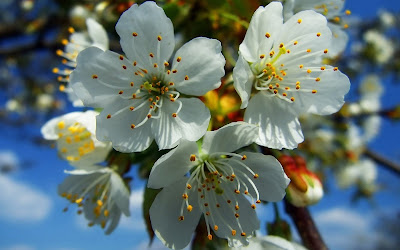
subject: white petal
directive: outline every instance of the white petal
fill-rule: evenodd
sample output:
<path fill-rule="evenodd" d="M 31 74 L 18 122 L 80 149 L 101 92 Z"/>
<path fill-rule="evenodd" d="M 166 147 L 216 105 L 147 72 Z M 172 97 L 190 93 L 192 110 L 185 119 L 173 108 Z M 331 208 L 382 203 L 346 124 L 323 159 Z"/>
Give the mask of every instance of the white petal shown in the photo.
<path fill-rule="evenodd" d="M 243 152 L 247 157 L 247 159 L 241 162 L 249 167 L 255 174 L 258 174 L 258 178 L 255 179 L 251 173 L 247 172 L 250 178 L 256 186 L 259 192 L 261 200 L 272 202 L 276 202 L 282 200 L 285 195 L 285 190 L 288 185 L 290 181 L 284 172 L 282 167 L 278 160 L 272 156 L 268 155 L 264 155 L 260 153 Z M 233 162 L 232 165 L 236 165 L 238 169 L 242 169 L 243 172 L 246 172 L 243 167 L 237 165 L 237 163 Z M 253 194 L 251 189 L 248 191 Z"/>
<path fill-rule="evenodd" d="M 188 178 L 184 178 L 174 184 L 163 189 L 156 197 L 150 209 L 150 217 L 153 229 L 158 238 L 162 241 L 164 245 L 172 249 L 181 249 L 187 246 L 191 241 L 193 233 L 199 221 L 201 214 L 200 209 L 194 207 L 190 213 L 185 208 L 183 211 L 184 220 L 180 221 L 178 219 L 180 215 L 181 207 L 183 201 L 182 197 L 182 193 L 185 189 L 185 184 Z M 195 203 L 191 196 L 189 196 L 189 203 L 193 204 Z M 194 195 L 193 198 L 197 198 Z"/>
<path fill-rule="evenodd" d="M 239 48 L 242 56 L 249 62 L 254 62 L 259 59 L 260 54 L 264 54 L 269 52 L 272 47 L 275 38 L 279 33 L 282 27 L 283 22 L 282 11 L 282 4 L 278 2 L 273 2 L 264 7 L 260 6 L 255 12 L 252 17 L 250 24 L 243 41 Z M 270 34 L 270 38 L 265 37 L 267 32 Z"/>
<path fill-rule="evenodd" d="M 290 242 L 283 238 L 277 236 L 269 235 L 267 236 L 259 237 L 252 239 L 249 247 L 253 247 L 253 244 L 257 244 L 256 246 L 259 248 L 253 248 L 256 250 L 260 249 L 277 250 L 294 250 L 296 249 L 291 242 Z M 306 249 L 304 248 L 298 248 L 301 249 Z"/>
<path fill-rule="evenodd" d="M 136 110 L 131 111 L 130 106 L 136 106 L 134 100 L 125 100 L 125 102 L 118 102 L 105 108 L 97 117 L 97 128 L 96 135 L 99 141 L 111 141 L 115 150 L 122 152 L 139 152 L 144 150 L 149 147 L 153 139 L 151 132 L 151 119 L 141 126 L 132 129 L 131 124 L 137 125 L 145 119 L 148 113 L 148 109 L 144 107 Z M 112 118 L 107 118 L 109 114 Z M 137 103 L 141 102 L 137 99 Z"/>
<path fill-rule="evenodd" d="M 326 66 L 326 70 L 316 73 L 320 79 L 320 81 L 316 83 L 314 76 L 307 79 L 303 79 L 297 78 L 301 83 L 302 88 L 308 88 L 318 90 L 314 95 L 311 91 L 307 92 L 293 92 L 293 96 L 295 97 L 295 102 L 286 104 L 291 106 L 299 113 L 304 113 L 304 112 L 322 115 L 328 115 L 337 112 L 341 108 L 344 103 L 344 95 L 347 94 L 350 88 L 350 82 L 347 76 L 342 73 L 338 70 L 334 71 L 331 66 Z"/>
<path fill-rule="evenodd" d="M 110 197 L 116 203 L 118 207 L 126 216 L 130 216 L 129 205 L 129 198 L 130 196 L 129 191 L 123 180 L 120 175 L 114 172 L 112 172 L 110 179 L 111 184 Z"/>
<path fill-rule="evenodd" d="M 347 33 L 343 30 L 342 30 L 341 26 L 335 24 L 329 23 L 328 22 L 328 27 L 331 29 L 332 33 L 332 37 L 331 46 L 329 47 L 329 51 L 327 55 L 330 57 L 335 57 L 342 53 L 345 49 L 348 43 L 349 38 Z"/>
<path fill-rule="evenodd" d="M 221 128 L 215 131 L 209 131 L 204 135 L 202 147 L 203 150 L 209 153 L 218 152 L 232 152 L 238 149 L 253 143 L 258 136 L 258 127 L 254 125 L 243 122 L 234 122 L 228 124 Z"/>
<path fill-rule="evenodd" d="M 101 49 L 94 47 L 90 47 L 79 53 L 77 60 L 77 66 L 71 75 L 70 83 L 75 93 L 83 102 L 85 106 L 98 107 L 106 107 L 121 99 L 120 91 L 124 91 L 124 95 L 133 93 L 138 88 L 140 84 L 136 84 L 135 87 L 131 87 L 131 82 L 138 82 L 142 81 L 141 77 L 133 75 L 135 71 L 131 62 L 130 62 L 125 58 L 121 59 L 119 54 L 109 51 L 102 51 Z M 125 70 L 123 66 L 127 67 Z"/>
<path fill-rule="evenodd" d="M 259 145 L 276 149 L 280 149 L 284 148 L 291 149 L 296 148 L 298 144 L 304 140 L 300 125 L 296 114 L 285 106 L 282 105 L 284 101 L 274 96 L 267 96 L 262 92 L 258 92 L 250 101 L 244 116 L 244 120 L 249 123 L 254 124 L 259 126 L 259 136 L 256 142 Z"/>
<path fill-rule="evenodd" d="M 177 101 L 173 102 L 167 99 L 163 99 L 164 102 L 160 111 L 160 118 L 153 120 L 151 130 L 160 149 L 166 149 L 174 147 L 180 139 L 185 139 L 191 141 L 196 141 L 202 137 L 206 131 L 210 120 L 210 113 L 207 107 L 197 98 L 179 98 Z M 182 102 L 182 107 L 176 117 L 171 116 L 173 113 L 177 112 L 179 106 L 178 101 Z"/>
<path fill-rule="evenodd" d="M 68 113 L 65 115 L 53 118 L 45 123 L 42 127 L 41 129 L 41 133 L 43 137 L 47 140 L 57 140 L 59 137 L 58 129 L 57 128 L 57 124 L 61 121 L 67 122 L 71 121 L 75 121 L 76 118 L 82 115 L 82 112 L 70 112 L 72 113 Z"/>
<path fill-rule="evenodd" d="M 254 80 L 254 74 L 252 73 L 248 63 L 244 58 L 239 51 L 239 57 L 233 70 L 233 74 L 234 84 L 235 89 L 239 95 L 241 99 L 242 103 L 240 108 L 242 109 L 247 107 L 249 98 L 250 98 L 252 87 Z"/>
<path fill-rule="evenodd" d="M 153 63 L 162 64 L 169 59 L 175 46 L 173 25 L 171 21 L 165 14 L 163 10 L 153 2 L 149 1 L 144 3 L 139 6 L 136 4 L 131 7 L 122 14 L 116 26 L 116 30 L 121 39 L 120 42 L 123 50 L 129 59 L 133 61 L 135 60 L 144 67 L 152 67 Z M 153 59 L 149 57 L 149 53 L 153 53 L 154 57 Z M 161 37 L 161 41 L 159 41 L 159 36 Z M 133 36 L 134 31 L 136 36 Z"/>
<path fill-rule="evenodd" d="M 176 52 L 171 69 L 173 70 L 177 69 L 177 73 L 172 73 L 172 80 L 175 84 L 176 89 L 180 92 L 186 94 L 199 96 L 203 95 L 209 91 L 218 88 L 221 83 L 221 78 L 224 74 L 224 70 L 225 60 L 221 52 L 221 44 L 218 40 L 201 37 L 193 39 L 184 45 Z M 178 63 L 178 57 L 180 58 Z"/>
<path fill-rule="evenodd" d="M 147 186 L 150 188 L 156 189 L 168 186 L 182 178 L 186 174 L 188 173 L 190 169 L 196 165 L 196 162 L 189 161 L 191 154 L 198 155 L 198 148 L 196 143 L 184 140 L 181 140 L 180 144 L 174 149 L 170 151 L 166 154 L 160 157 L 155 163 L 152 169 L 149 177 Z"/>
<path fill-rule="evenodd" d="M 93 46 L 97 47 L 103 50 L 108 50 L 109 48 L 109 42 L 107 33 L 101 24 L 100 24 L 93 19 L 89 17 L 86 21 L 86 23 L 89 35 L 93 42 L 92 45 Z"/>

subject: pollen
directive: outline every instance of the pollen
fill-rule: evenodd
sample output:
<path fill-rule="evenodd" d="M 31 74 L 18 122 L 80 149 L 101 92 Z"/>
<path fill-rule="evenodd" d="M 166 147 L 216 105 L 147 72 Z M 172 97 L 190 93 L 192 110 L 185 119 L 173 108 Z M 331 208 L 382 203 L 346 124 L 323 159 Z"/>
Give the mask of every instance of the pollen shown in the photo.
<path fill-rule="evenodd" d="M 245 156 L 244 154 L 241 159 L 242 160 L 246 160 L 247 158 L 246 154 Z"/>
<path fill-rule="evenodd" d="M 135 31 L 134 33 L 133 31 L 132 36 L 137 37 L 138 35 Z"/>
<path fill-rule="evenodd" d="M 312 72 L 311 69 L 308 69 L 307 72 L 308 73 L 310 74 Z"/>
<path fill-rule="evenodd" d="M 136 94 L 134 94 L 136 93 L 132 94 L 132 99 L 135 99 L 136 98 Z"/>
<path fill-rule="evenodd" d="M 173 72 L 171 73 L 177 73 L 177 70 L 175 69 L 171 71 Z"/>
<path fill-rule="evenodd" d="M 191 154 L 190 157 L 190 161 L 192 161 L 192 162 L 196 160 L 196 156 L 193 154 Z"/>
<path fill-rule="evenodd" d="M 136 66 L 137 64 L 137 62 L 135 60 L 133 63 L 133 66 Z"/>
<path fill-rule="evenodd" d="M 300 69 L 304 67 L 303 66 L 302 64 L 300 65 L 299 66 Z"/>
<path fill-rule="evenodd" d="M 148 118 L 150 119 L 152 116 L 151 114 L 148 114 L 147 117 Z"/>
<path fill-rule="evenodd" d="M 286 97 L 287 95 L 287 93 L 282 93 L 282 96 Z"/>
<path fill-rule="evenodd" d="M 106 211 L 105 209 L 103 213 L 105 217 L 108 217 L 109 216 L 109 212 L 106 208 Z"/>
<path fill-rule="evenodd" d="M 184 216 L 179 216 L 178 219 L 179 221 L 183 221 L 184 220 Z"/>
<path fill-rule="evenodd" d="M 317 93 L 317 90 L 312 90 L 313 95 L 314 94 Z"/>
<path fill-rule="evenodd" d="M 295 40 L 294 45 L 297 45 L 298 43 L 298 41 L 296 41 Z"/>
<path fill-rule="evenodd" d="M 108 114 L 106 118 L 109 119 L 111 118 L 111 114 Z"/>
<path fill-rule="evenodd" d="M 321 80 L 318 76 L 315 80 L 315 81 L 319 82 Z"/>
<path fill-rule="evenodd" d="M 191 189 L 193 187 L 189 184 L 187 184 L 187 189 Z"/>
<path fill-rule="evenodd" d="M 318 38 L 319 37 L 321 36 L 321 33 L 318 33 L 316 34 Z"/>
<path fill-rule="evenodd" d="M 280 43 L 279 48 L 283 48 L 284 46 L 284 44 L 282 43 Z"/>
<path fill-rule="evenodd" d="M 345 29 L 346 29 L 350 26 L 348 24 L 344 24 L 343 27 Z"/>
<path fill-rule="evenodd" d="M 302 21 L 302 19 L 298 19 L 297 22 L 299 25 Z"/>
<path fill-rule="evenodd" d="M 216 224 L 214 227 L 215 232 L 216 231 L 218 231 L 218 226 Z"/>
<path fill-rule="evenodd" d="M 177 117 L 177 113 L 172 113 L 172 117 L 176 118 Z"/>
<path fill-rule="evenodd" d="M 236 189 L 233 191 L 237 194 L 240 194 L 240 191 Z"/>
<path fill-rule="evenodd" d="M 239 214 L 237 213 L 235 213 L 235 217 L 238 218 L 239 218 Z"/>
<path fill-rule="evenodd" d="M 273 92 L 275 93 L 273 94 L 278 94 L 278 90 L 276 89 L 275 88 Z"/>
<path fill-rule="evenodd" d="M 166 67 L 170 65 L 169 64 L 168 62 L 164 62 L 164 66 Z"/>
<path fill-rule="evenodd" d="M 235 236 L 236 234 L 236 230 L 232 230 L 231 232 L 232 236 Z"/>
<path fill-rule="evenodd" d="M 120 95 L 124 93 L 122 90 L 121 91 L 120 90 L 118 94 Z"/>
<path fill-rule="evenodd" d="M 135 124 L 131 124 L 130 126 L 132 130 L 133 129 L 135 128 Z"/>
<path fill-rule="evenodd" d="M 309 53 L 311 52 L 311 49 L 307 49 L 306 52 Z"/>
<path fill-rule="evenodd" d="M 179 55 L 176 60 L 178 62 L 180 62 L 182 59 Z"/>
<path fill-rule="evenodd" d="M 296 98 L 292 97 L 289 99 L 293 102 L 296 100 L 294 99 Z M 297 87 L 296 86 L 296 88 L 297 88 Z"/>
<path fill-rule="evenodd" d="M 127 69 L 126 65 L 122 65 L 122 67 L 125 71 Z"/>
<path fill-rule="evenodd" d="M 74 33 L 75 31 L 73 27 L 69 27 L 68 30 L 69 33 Z"/>
<path fill-rule="evenodd" d="M 245 237 L 247 235 L 245 234 L 247 233 L 243 232 L 242 231 L 241 236 Z"/>
<path fill-rule="evenodd" d="M 239 206 L 237 205 L 235 205 L 235 210 L 239 210 Z"/>
<path fill-rule="evenodd" d="M 327 68 L 323 66 L 320 68 L 322 71 L 326 69 Z"/>
<path fill-rule="evenodd" d="M 256 179 L 260 176 L 258 174 L 254 174 L 254 179 Z"/>
<path fill-rule="evenodd" d="M 257 200 L 256 203 L 259 204 L 262 202 L 259 200 Z"/>
<path fill-rule="evenodd" d="M 209 240 L 213 240 L 211 239 L 213 238 L 211 234 L 210 234 L 207 236 Z"/>
<path fill-rule="evenodd" d="M 334 21 L 338 23 L 339 21 L 340 23 L 340 17 L 336 16 L 334 19 Z"/>
<path fill-rule="evenodd" d="M 173 82 L 169 82 L 169 86 L 173 86 L 175 84 Z"/>
<path fill-rule="evenodd" d="M 155 62 L 153 65 L 154 68 L 157 68 L 158 66 L 157 62 L 156 64 Z"/>
<path fill-rule="evenodd" d="M 267 32 L 265 35 L 265 37 L 270 38 L 271 37 L 270 33 Z"/>
<path fill-rule="evenodd" d="M 98 79 L 98 75 L 94 74 L 92 75 L 92 79 Z"/>
<path fill-rule="evenodd" d="M 338 71 L 338 67 L 334 67 L 333 71 L 334 69 L 334 71 Z"/>
<path fill-rule="evenodd" d="M 151 53 L 148 55 L 152 58 L 155 56 L 153 55 L 155 54 Z"/>
<path fill-rule="evenodd" d="M 256 205 L 254 204 L 252 204 L 251 207 L 252 209 L 256 209 Z"/>
<path fill-rule="evenodd" d="M 188 211 L 191 212 L 193 208 L 192 205 L 188 205 L 187 208 Z"/>
<path fill-rule="evenodd" d="M 121 54 L 119 57 L 120 60 L 124 60 L 124 58 Z"/>
<path fill-rule="evenodd" d="M 184 79 L 187 80 L 189 80 L 189 77 L 186 75 Z"/>
<path fill-rule="evenodd" d="M 157 38 L 158 41 L 161 41 L 162 39 L 163 38 L 159 35 Z"/>
<path fill-rule="evenodd" d="M 266 55 L 262 54 L 259 56 L 261 60 L 262 59 L 266 57 L 264 56 Z"/>

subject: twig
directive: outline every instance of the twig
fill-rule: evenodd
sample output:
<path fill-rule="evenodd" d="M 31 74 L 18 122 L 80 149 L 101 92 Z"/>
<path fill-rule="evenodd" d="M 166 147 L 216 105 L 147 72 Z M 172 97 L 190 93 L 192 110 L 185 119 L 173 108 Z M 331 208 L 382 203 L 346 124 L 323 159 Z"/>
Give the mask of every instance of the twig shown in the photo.
<path fill-rule="evenodd" d="M 308 207 L 296 207 L 291 204 L 285 199 L 285 210 L 291 217 L 294 222 L 297 229 L 302 239 L 303 244 L 310 250 L 324 250 L 328 249 L 323 240 L 307 208 Z"/>
<path fill-rule="evenodd" d="M 400 175 L 400 165 L 394 162 L 389 160 L 383 156 L 378 154 L 379 153 L 374 152 L 369 149 L 365 149 L 365 150 L 364 154 L 373 160 L 377 163 L 389 170 L 398 175 Z"/>

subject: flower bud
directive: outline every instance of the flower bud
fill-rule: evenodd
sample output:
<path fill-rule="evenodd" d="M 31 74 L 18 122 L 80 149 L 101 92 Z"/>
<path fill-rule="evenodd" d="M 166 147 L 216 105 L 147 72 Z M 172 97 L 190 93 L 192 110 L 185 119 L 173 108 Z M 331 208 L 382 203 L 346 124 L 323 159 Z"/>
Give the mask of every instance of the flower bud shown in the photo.
<path fill-rule="evenodd" d="M 291 180 L 290 184 L 286 190 L 286 199 L 292 204 L 298 207 L 302 207 L 314 204 L 318 202 L 323 196 L 323 189 L 322 184 L 318 177 L 314 173 L 307 169 L 306 165 L 306 161 L 302 157 L 298 156 L 292 157 L 286 155 L 282 155 L 279 159 L 283 167 L 286 174 Z"/>

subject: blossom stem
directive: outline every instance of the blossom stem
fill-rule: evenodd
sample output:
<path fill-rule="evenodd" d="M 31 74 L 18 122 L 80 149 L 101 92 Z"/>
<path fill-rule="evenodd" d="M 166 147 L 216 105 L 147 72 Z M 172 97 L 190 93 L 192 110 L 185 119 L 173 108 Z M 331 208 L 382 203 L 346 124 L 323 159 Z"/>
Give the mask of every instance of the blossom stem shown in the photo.
<path fill-rule="evenodd" d="M 247 29 L 249 27 L 249 23 L 243 20 L 242 20 L 237 16 L 230 13 L 224 12 L 220 12 L 221 16 L 227 19 L 229 19 L 237 22 Z"/>
<path fill-rule="evenodd" d="M 324 250 L 328 249 L 323 240 L 315 224 L 307 207 L 297 207 L 289 203 L 285 198 L 285 209 L 286 213 L 290 215 L 295 225 L 305 247 L 311 250 Z"/>
<path fill-rule="evenodd" d="M 380 165 L 386 168 L 394 173 L 398 175 L 400 175 L 400 165 L 394 162 L 389 160 L 383 156 L 376 153 L 377 152 L 372 151 L 369 149 L 365 149 L 365 150 L 364 154 Z"/>

